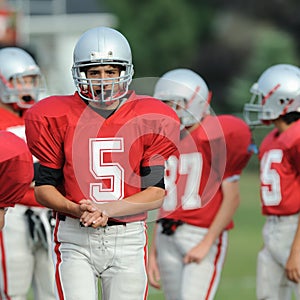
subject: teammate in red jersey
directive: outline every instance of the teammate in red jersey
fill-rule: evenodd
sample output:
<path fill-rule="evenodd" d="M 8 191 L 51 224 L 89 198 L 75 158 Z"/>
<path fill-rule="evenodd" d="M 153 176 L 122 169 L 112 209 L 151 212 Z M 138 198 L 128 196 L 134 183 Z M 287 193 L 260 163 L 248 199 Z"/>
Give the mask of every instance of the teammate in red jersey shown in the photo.
<path fill-rule="evenodd" d="M 4 218 L 7 207 L 12 207 L 23 198 L 31 183 L 33 178 L 33 163 L 32 156 L 25 142 L 14 134 L 6 131 L 0 130 L 0 175 L 0 230 L 2 230 L 4 225 Z"/>
<path fill-rule="evenodd" d="M 213 116 L 209 113 L 210 92 L 204 80 L 196 73 L 188 69 L 175 69 L 164 74 L 158 81 L 155 87 L 154 96 L 169 103 L 176 111 L 180 119 L 182 127 L 179 154 L 171 156 L 167 162 L 167 170 L 165 179 L 167 194 L 156 225 L 154 231 L 154 237 L 149 256 L 149 262 L 148 275 L 150 284 L 156 288 L 160 288 L 160 279 L 166 299 L 190 300 L 213 299 L 218 286 L 227 248 L 227 240 L 228 230 L 233 227 L 232 218 L 240 202 L 239 185 L 239 178 L 251 155 L 248 149 L 251 144 L 251 133 L 246 123 L 240 119 L 231 115 Z"/>
<path fill-rule="evenodd" d="M 39 102 L 26 113 L 26 133 L 30 149 L 41 162 L 39 177 L 36 181 L 35 191 L 39 202 L 57 211 L 57 221 L 54 233 L 54 248 L 56 260 L 56 287 L 58 299 L 96 299 L 98 293 L 97 278 L 101 278 L 102 286 L 102 299 L 126 300 L 146 299 L 148 288 L 146 270 L 147 260 L 146 211 L 160 207 L 165 194 L 164 185 L 164 162 L 176 149 L 176 145 L 179 139 L 179 121 L 175 112 L 162 102 L 149 96 L 140 96 L 127 89 L 133 77 L 133 67 L 130 47 L 125 37 L 118 31 L 105 27 L 97 27 L 84 32 L 75 46 L 72 72 L 77 91 L 74 95 L 49 97 Z"/>
<path fill-rule="evenodd" d="M 8 209 L 6 216 L 6 225 L 0 235 L 0 258 L 1 262 L 0 273 L 0 296 L 4 299 L 26 299 L 28 292 L 32 286 L 35 299 L 52 300 L 55 298 L 54 291 L 54 271 L 50 248 L 51 244 L 51 230 L 49 220 L 50 209 L 41 206 L 35 199 L 34 194 L 33 183 L 32 186 L 26 189 L 26 194 L 13 209 Z M 39 67 L 31 56 L 25 50 L 15 47 L 8 47 L 0 49 L 0 129 L 10 131 L 25 140 L 25 128 L 23 116 L 27 109 L 33 105 L 46 90 L 45 83 Z M 34 166 L 38 165 L 37 159 L 33 158 Z"/>
<path fill-rule="evenodd" d="M 279 64 L 270 67 L 263 72 L 256 83 L 252 87 L 251 92 L 253 96 L 250 103 L 246 104 L 244 109 L 246 120 L 250 125 L 273 124 L 275 128 L 269 132 L 263 140 L 259 149 L 260 171 L 260 189 L 262 212 L 266 217 L 263 233 L 264 246 L 258 255 L 257 264 L 257 299 L 291 299 L 293 290 L 295 291 L 296 298 L 300 300 L 300 228 L 299 224 L 300 198 L 300 78 L 300 71 L 298 67 L 286 64 Z"/>

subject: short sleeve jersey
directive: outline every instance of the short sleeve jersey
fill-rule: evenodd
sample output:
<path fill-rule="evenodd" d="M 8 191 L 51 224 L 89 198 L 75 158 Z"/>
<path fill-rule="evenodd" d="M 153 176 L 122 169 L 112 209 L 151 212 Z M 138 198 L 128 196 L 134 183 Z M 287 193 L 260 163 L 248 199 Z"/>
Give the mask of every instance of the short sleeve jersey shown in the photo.
<path fill-rule="evenodd" d="M 266 215 L 288 215 L 298 213 L 300 210 L 300 120 L 292 124 L 287 130 L 279 134 L 277 129 L 272 130 L 264 139 L 261 144 L 259 151 L 260 169 L 260 191 L 262 207 L 262 213 Z"/>
<path fill-rule="evenodd" d="M 23 118 L 19 116 L 14 114 L 6 109 L 0 108 L 0 130 L 5 130 L 13 133 L 20 138 L 24 140 L 26 140 L 25 131 L 24 119 Z M 26 193 L 19 203 L 20 204 L 30 206 L 36 206 L 40 207 L 41 205 L 35 200 L 34 193 L 34 189 L 32 188 L 28 188 Z M 33 158 L 34 162 L 36 162 L 36 158 Z"/>
<path fill-rule="evenodd" d="M 51 96 L 39 102 L 26 112 L 25 119 L 27 140 L 31 151 L 39 160 L 41 165 L 51 168 L 63 170 L 63 189 L 67 198 L 72 201 L 77 203 L 82 199 L 89 198 L 96 202 L 104 202 L 120 200 L 141 191 L 141 180 L 140 171 L 141 167 L 164 165 L 165 160 L 175 151 L 179 138 L 179 120 L 174 111 L 161 101 L 145 96 L 139 96 L 132 92 L 130 96 L 109 118 L 105 119 L 86 104 L 77 93 L 73 95 L 65 96 Z M 134 216 L 128 219 L 133 220 L 145 218 L 145 214 L 138 216 Z"/>
<path fill-rule="evenodd" d="M 2 130 L 0 132 L 0 142 L 1 146 L 0 151 L 0 207 L 14 206 L 14 204 L 20 201 L 28 190 L 29 186 L 33 179 L 33 165 L 32 156 L 26 144 L 23 140 L 12 133 Z"/>
<path fill-rule="evenodd" d="M 251 142 L 251 131 L 244 121 L 234 116 L 226 115 L 216 117 L 212 116 L 207 116 L 199 126 L 189 134 L 184 137 L 181 141 L 179 149 L 179 155 L 170 157 L 167 163 L 167 175 L 166 179 L 167 193 L 166 198 L 161 211 L 160 217 L 170 218 L 183 221 L 196 226 L 208 228 L 211 224 L 222 203 L 222 190 L 221 185 L 223 180 L 236 175 L 240 175 L 243 169 L 247 164 L 251 156 L 249 149 Z M 233 227 L 232 221 L 227 228 L 229 229 Z"/>

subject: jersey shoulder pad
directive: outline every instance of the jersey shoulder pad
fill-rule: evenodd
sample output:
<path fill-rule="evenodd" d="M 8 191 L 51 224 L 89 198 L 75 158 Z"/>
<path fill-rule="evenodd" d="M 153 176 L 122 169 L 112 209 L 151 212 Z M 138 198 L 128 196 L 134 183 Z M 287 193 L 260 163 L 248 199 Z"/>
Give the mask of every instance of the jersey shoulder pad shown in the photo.
<path fill-rule="evenodd" d="M 224 139 L 224 134 L 223 129 L 218 117 L 210 115 L 209 115 L 204 118 L 204 119 L 197 128 L 196 127 L 198 137 L 203 141 L 208 141 Z"/>
<path fill-rule="evenodd" d="M 28 110 L 25 114 L 25 119 L 27 115 L 35 116 L 54 117 L 59 117 L 63 115 L 70 114 L 70 110 L 74 111 L 79 106 L 85 106 L 84 102 L 80 98 L 73 95 L 64 95 L 60 96 L 51 96 L 43 99 L 38 102 Z"/>
<path fill-rule="evenodd" d="M 23 118 L 20 117 L 5 109 L 0 108 L 0 130 L 4 130 L 10 127 L 21 125 L 24 125 L 24 121 Z"/>
<path fill-rule="evenodd" d="M 1 145 L 0 152 L 0 193 L 1 197 L 0 202 L 0 207 L 12 206 L 23 198 L 33 179 L 33 165 L 32 156 L 26 144 L 23 140 L 12 133 L 3 131 L 0 131 L 0 141 Z"/>
<path fill-rule="evenodd" d="M 224 132 L 229 134 L 232 133 L 239 134 L 243 133 L 247 133 L 250 135 L 251 135 L 251 131 L 249 127 L 245 121 L 240 118 L 233 115 L 221 115 L 219 116 L 218 117 L 219 121 L 221 124 Z"/>
<path fill-rule="evenodd" d="M 278 137 L 280 142 L 283 146 L 289 148 L 294 146 L 292 145 L 299 144 L 300 142 L 300 120 L 298 120 L 298 121 L 292 124 L 289 128 L 279 135 L 279 137 Z"/>
<path fill-rule="evenodd" d="M 228 143 L 234 144 L 235 142 L 239 143 L 242 141 L 247 144 L 250 144 L 252 139 L 252 134 L 250 129 L 246 122 L 239 118 L 235 116 L 229 115 L 222 115 L 218 117 L 218 118 L 223 129 L 224 135 L 227 142 Z"/>
<path fill-rule="evenodd" d="M 154 114 L 164 115 L 169 116 L 177 120 L 178 120 L 178 117 L 175 111 L 162 101 L 147 95 L 139 95 L 133 94 L 130 99 L 129 103 L 127 104 L 131 104 L 137 115 L 149 114 L 153 113 Z"/>
<path fill-rule="evenodd" d="M 231 115 L 220 115 L 219 119 L 222 125 L 226 142 L 227 162 L 226 166 L 227 172 L 226 172 L 229 176 L 241 173 L 243 169 L 247 164 L 250 159 L 252 154 L 256 152 L 252 150 L 254 145 L 252 141 L 252 136 L 251 131 L 249 127 L 246 122 L 239 118 L 235 116 Z"/>
<path fill-rule="evenodd" d="M 27 145 L 24 140 L 12 133 L 4 130 L 0 130 L 0 141 L 1 147 L 0 158 L 0 162 L 11 159 L 12 158 L 21 155 L 25 153 L 28 153 L 29 158 L 32 162 L 32 157 L 30 153 Z"/>

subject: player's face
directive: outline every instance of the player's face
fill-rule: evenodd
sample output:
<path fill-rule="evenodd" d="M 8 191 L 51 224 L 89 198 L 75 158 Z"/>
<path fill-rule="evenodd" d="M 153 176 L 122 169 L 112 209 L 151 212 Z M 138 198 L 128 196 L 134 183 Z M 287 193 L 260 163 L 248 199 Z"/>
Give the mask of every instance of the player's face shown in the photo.
<path fill-rule="evenodd" d="M 92 79 L 97 79 L 93 82 L 92 80 L 94 92 L 95 90 L 95 92 L 100 88 L 96 85 L 99 81 L 96 80 L 103 79 L 104 79 L 105 85 L 103 86 L 104 90 L 111 90 L 112 88 L 112 84 L 113 80 L 110 81 L 109 79 L 114 79 L 120 76 L 120 71 L 119 67 L 111 65 L 97 65 L 99 66 L 94 66 L 88 69 L 86 74 L 87 78 Z M 113 87 L 115 92 L 118 91 L 118 85 L 114 85 Z"/>
<path fill-rule="evenodd" d="M 178 105 L 175 101 L 169 100 L 165 100 L 164 103 L 166 104 L 174 110 L 176 111 L 177 108 L 178 110 Z"/>
<path fill-rule="evenodd" d="M 27 76 L 26 76 L 14 78 L 10 80 L 10 84 L 18 91 L 18 95 L 21 102 L 28 103 L 30 103 L 34 101 L 32 93 L 32 90 L 36 88 L 38 86 L 39 82 L 38 83 L 39 79 L 38 76 L 29 75 Z"/>
<path fill-rule="evenodd" d="M 109 101 L 112 95 L 118 94 L 121 90 L 119 83 L 120 71 L 120 67 L 113 65 L 97 65 L 93 66 L 86 70 L 86 76 L 90 83 L 90 87 L 96 100 L 98 98 L 99 101 L 91 102 L 90 105 L 104 109 L 110 109 L 114 108 L 118 105 L 119 101 L 115 101 L 111 102 Z M 108 100 L 107 102 L 101 101 L 102 98 Z"/>
<path fill-rule="evenodd" d="M 189 111 L 186 107 L 187 106 L 185 101 L 183 98 L 182 100 L 178 100 L 174 101 L 175 100 L 164 101 L 164 103 L 171 107 L 176 113 L 181 123 L 181 129 L 186 128 L 190 128 L 187 130 L 191 131 L 198 126 L 198 122 L 195 122 L 195 124 L 191 126 L 188 126 L 184 125 L 183 119 L 187 114 L 191 114 Z"/>
<path fill-rule="evenodd" d="M 177 114 L 179 116 L 181 115 L 181 111 L 184 110 L 185 110 L 184 101 L 185 100 L 177 101 L 170 100 L 168 101 L 164 101 L 167 105 L 171 107 Z"/>

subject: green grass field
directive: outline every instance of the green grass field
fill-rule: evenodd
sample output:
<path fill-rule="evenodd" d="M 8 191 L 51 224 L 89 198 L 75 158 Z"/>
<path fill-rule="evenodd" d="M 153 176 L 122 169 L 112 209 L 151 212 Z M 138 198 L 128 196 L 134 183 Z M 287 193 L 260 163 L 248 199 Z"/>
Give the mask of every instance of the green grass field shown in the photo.
<path fill-rule="evenodd" d="M 260 212 L 259 191 L 259 182 L 258 173 L 254 173 L 246 170 L 242 176 L 240 185 L 241 195 L 241 204 L 234 218 L 235 224 L 235 228 L 229 232 L 229 247 L 218 291 L 215 300 L 222 300 L 226 299 L 235 300 L 251 300 L 255 299 L 255 285 L 256 257 L 258 252 L 262 245 L 261 231 L 264 220 Z M 163 300 L 165 299 L 161 291 L 150 288 L 148 300 Z M 149 239 L 151 243 L 152 223 L 149 223 Z M 33 300 L 31 292 L 27 300 Z"/>

